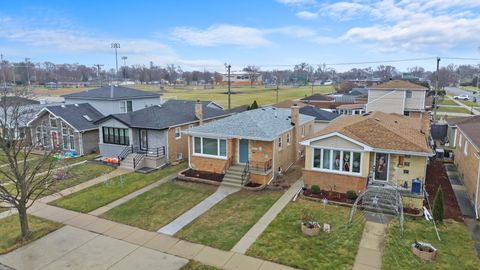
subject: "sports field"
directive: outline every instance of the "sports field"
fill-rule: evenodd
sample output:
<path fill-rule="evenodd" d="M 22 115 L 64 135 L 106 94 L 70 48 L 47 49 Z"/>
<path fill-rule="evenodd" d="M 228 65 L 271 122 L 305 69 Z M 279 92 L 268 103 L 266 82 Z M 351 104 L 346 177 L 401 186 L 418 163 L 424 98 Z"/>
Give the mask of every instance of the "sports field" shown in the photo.
<path fill-rule="evenodd" d="M 217 86 L 213 89 L 204 89 L 203 86 L 189 86 L 181 88 L 165 87 L 163 94 L 163 99 L 168 99 L 172 98 L 194 100 L 198 99 L 203 100 L 211 100 L 216 102 L 226 108 L 228 103 L 227 87 L 223 86 Z M 255 99 L 260 106 L 276 103 L 277 89 L 267 88 L 260 86 L 255 86 L 252 88 L 248 86 L 246 87 L 232 88 L 231 101 L 232 107 L 252 103 Z M 281 87 L 278 91 L 278 101 L 301 98 L 312 94 L 312 90 L 311 86 L 304 86 L 300 87 Z M 87 90 L 93 88 L 64 88 L 52 90 L 41 88 L 34 89 L 34 93 L 38 95 L 58 96 Z M 127 87 L 150 91 L 160 91 L 160 85 L 142 85 L 132 85 Z M 313 93 L 320 93 L 324 94 L 334 92 L 333 86 L 314 86 Z"/>

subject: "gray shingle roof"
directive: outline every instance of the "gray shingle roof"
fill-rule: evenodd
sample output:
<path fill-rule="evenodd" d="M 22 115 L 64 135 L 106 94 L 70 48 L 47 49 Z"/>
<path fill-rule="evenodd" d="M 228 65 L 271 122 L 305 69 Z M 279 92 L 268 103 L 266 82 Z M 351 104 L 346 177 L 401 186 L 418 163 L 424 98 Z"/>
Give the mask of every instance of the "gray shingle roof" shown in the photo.
<path fill-rule="evenodd" d="M 165 129 L 170 127 L 192 122 L 199 120 L 195 117 L 195 101 L 187 100 L 169 100 L 159 106 L 152 106 L 132 112 L 119 114 L 113 114 L 98 120 L 97 123 L 100 123 L 109 119 L 114 118 L 130 127 L 152 129 Z M 215 104 L 210 101 L 202 101 L 202 110 L 204 119 L 219 117 L 229 114 L 229 113 L 220 108 Z"/>
<path fill-rule="evenodd" d="M 60 117 L 73 127 L 79 131 L 89 130 L 99 127 L 94 122 L 99 119 L 103 117 L 103 115 L 89 104 L 87 103 L 83 103 L 79 104 L 63 105 L 52 106 L 48 106 L 44 108 L 49 111 L 55 115 L 55 116 Z M 87 120 L 83 115 L 87 115 L 92 121 Z"/>
<path fill-rule="evenodd" d="M 334 113 L 315 107 L 311 106 L 306 106 L 301 108 L 300 109 L 300 113 L 303 114 L 315 117 L 315 120 L 320 121 L 331 121 L 341 115 Z"/>
<path fill-rule="evenodd" d="M 151 98 L 160 97 L 161 95 L 160 93 L 150 92 L 125 87 L 121 86 L 104 86 L 104 87 L 93 89 L 71 94 L 66 95 L 62 96 L 67 99 L 90 99 L 113 100 L 129 99 L 144 98 Z"/>
<path fill-rule="evenodd" d="M 271 107 L 265 107 L 240 113 L 218 120 L 207 123 L 187 130 L 186 133 L 192 135 L 208 136 L 231 137 L 271 141 L 275 139 L 281 134 L 291 129 L 292 127 L 290 116 L 291 114 L 291 110 Z M 313 121 L 314 117 L 302 114 L 300 114 L 300 124 L 303 124 L 309 121 Z"/>

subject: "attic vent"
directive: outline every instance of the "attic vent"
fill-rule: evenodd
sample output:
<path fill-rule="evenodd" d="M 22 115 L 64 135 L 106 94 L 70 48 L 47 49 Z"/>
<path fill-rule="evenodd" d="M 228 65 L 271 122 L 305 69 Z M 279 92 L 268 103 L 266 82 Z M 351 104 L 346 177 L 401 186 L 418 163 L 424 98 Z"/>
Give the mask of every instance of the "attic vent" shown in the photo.
<path fill-rule="evenodd" d="M 93 120 L 87 115 L 83 115 L 83 119 L 84 117 L 87 121 L 91 122 Z"/>

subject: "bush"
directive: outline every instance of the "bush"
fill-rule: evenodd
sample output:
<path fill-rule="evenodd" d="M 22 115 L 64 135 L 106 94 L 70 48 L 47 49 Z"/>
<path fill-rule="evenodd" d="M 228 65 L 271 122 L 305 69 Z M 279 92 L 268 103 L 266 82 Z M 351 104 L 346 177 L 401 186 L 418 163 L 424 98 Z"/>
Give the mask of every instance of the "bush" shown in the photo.
<path fill-rule="evenodd" d="M 432 213 L 433 217 L 434 220 L 440 223 L 442 223 L 444 218 L 444 209 L 443 196 L 443 192 L 441 187 L 439 187 L 436 194 L 433 205 Z"/>
<path fill-rule="evenodd" d="M 317 185 L 312 185 L 311 190 L 312 193 L 315 194 L 320 194 L 320 187 Z"/>
<path fill-rule="evenodd" d="M 356 200 L 358 196 L 356 192 L 352 190 L 348 190 L 346 193 L 346 197 L 351 200 Z"/>

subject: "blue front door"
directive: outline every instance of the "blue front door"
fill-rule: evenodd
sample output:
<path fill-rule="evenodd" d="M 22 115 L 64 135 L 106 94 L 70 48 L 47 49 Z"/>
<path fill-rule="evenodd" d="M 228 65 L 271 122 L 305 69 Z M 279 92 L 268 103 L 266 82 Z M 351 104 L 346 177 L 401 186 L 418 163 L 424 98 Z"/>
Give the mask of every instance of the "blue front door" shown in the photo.
<path fill-rule="evenodd" d="M 239 142 L 239 163 L 245 164 L 248 160 L 248 159 L 249 141 L 245 139 L 240 139 Z"/>

